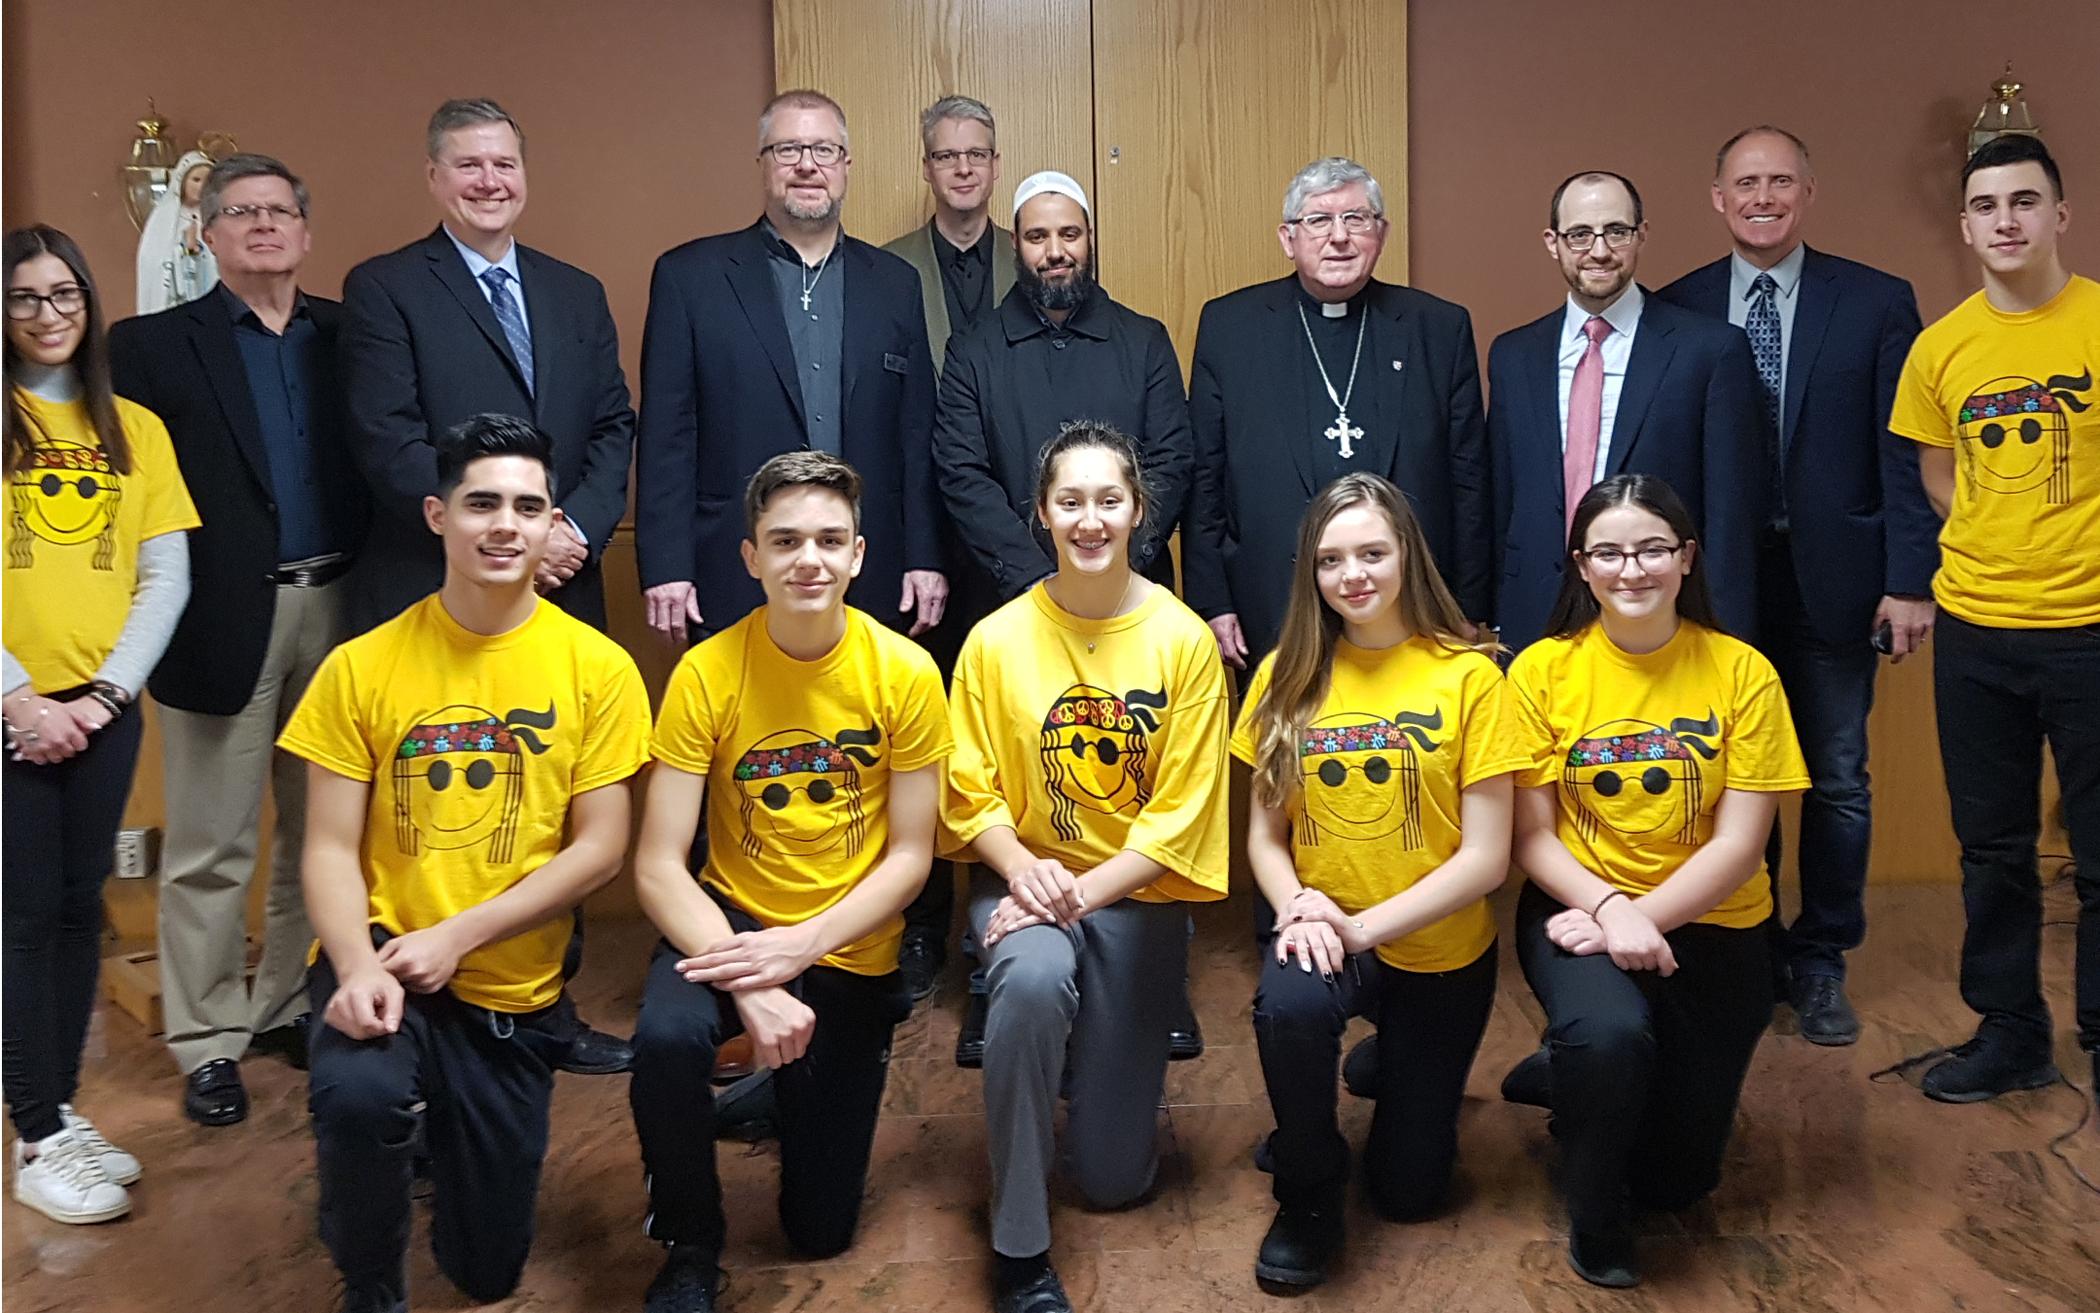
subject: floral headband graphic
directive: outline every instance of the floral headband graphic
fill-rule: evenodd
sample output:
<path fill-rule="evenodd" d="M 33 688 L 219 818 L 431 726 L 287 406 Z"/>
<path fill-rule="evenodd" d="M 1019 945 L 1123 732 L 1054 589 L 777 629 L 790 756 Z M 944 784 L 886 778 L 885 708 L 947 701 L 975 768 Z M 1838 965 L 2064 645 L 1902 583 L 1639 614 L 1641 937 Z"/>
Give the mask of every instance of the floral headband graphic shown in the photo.
<path fill-rule="evenodd" d="M 824 774 L 851 769 L 851 763 L 872 767 L 878 758 L 866 749 L 880 742 L 880 730 L 872 729 L 864 731 L 842 731 L 837 741 L 820 736 L 782 747 L 753 749 L 740 757 L 732 773 L 737 781 L 747 781 L 804 773 Z"/>
<path fill-rule="evenodd" d="M 1390 719 L 1372 719 L 1349 725 L 1309 728 L 1300 739 L 1299 750 L 1301 758 L 1363 751 L 1398 750 L 1407 742 L 1424 751 L 1434 751 L 1439 744 L 1429 738 L 1429 732 L 1443 729 L 1443 716 L 1440 708 L 1431 714 L 1401 712 Z"/>

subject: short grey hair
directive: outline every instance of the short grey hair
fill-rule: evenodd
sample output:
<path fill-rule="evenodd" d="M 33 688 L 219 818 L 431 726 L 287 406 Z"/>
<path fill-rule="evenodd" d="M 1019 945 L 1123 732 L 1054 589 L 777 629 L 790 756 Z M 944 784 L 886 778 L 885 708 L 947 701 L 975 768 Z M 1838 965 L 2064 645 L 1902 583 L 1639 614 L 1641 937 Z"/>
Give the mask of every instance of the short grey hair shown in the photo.
<path fill-rule="evenodd" d="M 805 88 L 786 91 L 775 96 L 762 110 L 758 123 L 758 149 L 763 150 L 768 143 L 774 117 L 781 109 L 828 110 L 836 117 L 840 128 L 840 145 L 850 149 L 846 115 L 842 107 L 831 97 L 819 91 Z"/>
<path fill-rule="evenodd" d="M 934 130 L 943 121 L 974 121 L 982 123 L 991 135 L 996 150 L 996 124 L 992 111 L 979 100 L 964 95 L 949 95 L 938 100 L 920 115 L 920 124 L 923 150 L 931 153 Z"/>
<path fill-rule="evenodd" d="M 1284 222 L 1296 220 L 1308 198 L 1356 183 L 1364 184 L 1372 211 L 1381 218 L 1385 213 L 1382 190 L 1376 178 L 1363 166 L 1348 157 L 1335 156 L 1317 159 L 1303 167 L 1292 180 L 1285 193 L 1282 216 Z"/>
<path fill-rule="evenodd" d="M 249 177 L 274 177 L 285 181 L 293 191 L 300 216 L 305 217 L 309 214 L 310 196 L 305 183 L 277 158 L 255 153 L 240 153 L 231 155 L 213 165 L 208 173 L 200 193 L 198 206 L 204 227 L 208 227 L 218 216 L 224 192 L 233 182 Z"/>
<path fill-rule="evenodd" d="M 454 131 L 486 123 L 505 123 L 512 129 L 517 138 L 520 158 L 525 155 L 525 135 L 516 120 L 495 100 L 488 98 L 463 98 L 445 101 L 431 116 L 427 130 L 426 145 L 428 157 L 434 161 L 439 158 L 446 136 Z"/>

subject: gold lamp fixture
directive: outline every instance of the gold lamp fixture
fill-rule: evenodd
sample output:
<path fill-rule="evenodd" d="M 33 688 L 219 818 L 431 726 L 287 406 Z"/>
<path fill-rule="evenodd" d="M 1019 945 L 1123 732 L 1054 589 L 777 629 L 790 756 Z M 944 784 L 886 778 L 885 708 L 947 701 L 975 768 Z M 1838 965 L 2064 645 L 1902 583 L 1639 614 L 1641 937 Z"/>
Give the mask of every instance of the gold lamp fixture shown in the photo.
<path fill-rule="evenodd" d="M 181 155 L 175 144 L 167 135 L 168 122 L 159 116 L 153 101 L 149 97 L 148 114 L 136 123 L 139 134 L 131 144 L 128 161 L 120 170 L 126 210 L 135 229 L 142 229 L 156 202 L 169 186 L 169 174 Z"/>
<path fill-rule="evenodd" d="M 2008 61 L 2003 75 L 1992 84 L 1990 97 L 1984 101 L 1968 134 L 1967 147 L 1970 155 L 1993 138 L 2010 133 L 2040 136 L 2040 128 L 2034 122 L 2023 94 L 2024 86 L 2013 76 L 2012 63 Z"/>

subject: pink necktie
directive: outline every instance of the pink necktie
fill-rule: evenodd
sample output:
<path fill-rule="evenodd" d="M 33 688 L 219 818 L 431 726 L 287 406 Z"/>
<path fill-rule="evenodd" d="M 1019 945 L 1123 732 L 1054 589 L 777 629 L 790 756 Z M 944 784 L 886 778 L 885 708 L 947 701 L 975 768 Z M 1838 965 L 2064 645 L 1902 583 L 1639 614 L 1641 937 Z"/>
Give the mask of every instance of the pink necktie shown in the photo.
<path fill-rule="evenodd" d="M 1564 461 L 1564 504 L 1567 528 L 1571 529 L 1578 501 L 1593 485 L 1600 438 L 1604 370 L 1600 344 L 1614 330 L 1602 317 L 1591 316 L 1583 327 L 1589 342 L 1576 368 L 1569 396 Z"/>

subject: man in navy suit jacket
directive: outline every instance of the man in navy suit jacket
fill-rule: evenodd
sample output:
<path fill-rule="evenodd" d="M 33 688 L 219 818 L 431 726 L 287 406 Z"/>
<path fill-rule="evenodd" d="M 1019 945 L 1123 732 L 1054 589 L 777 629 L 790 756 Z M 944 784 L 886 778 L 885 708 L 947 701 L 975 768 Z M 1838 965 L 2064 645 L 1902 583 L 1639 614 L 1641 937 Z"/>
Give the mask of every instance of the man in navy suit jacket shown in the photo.
<path fill-rule="evenodd" d="M 1700 529 L 1699 544 L 1717 612 L 1732 634 L 1753 639 L 1757 614 L 1756 551 L 1767 498 L 1760 462 L 1765 442 L 1756 373 L 1746 337 L 1726 325 L 1647 296 L 1634 279 L 1647 231 L 1640 199 L 1631 182 L 1613 173 L 1592 172 L 1572 176 L 1554 192 L 1543 242 L 1570 289 L 1565 303 L 1542 318 L 1497 337 L 1489 354 L 1489 444 L 1493 464 L 1496 619 L 1504 643 L 1517 650 L 1541 636 L 1568 562 L 1565 452 L 1568 436 L 1568 402 L 1593 319 L 1598 319 L 1604 381 L 1595 468 L 1580 473 L 1581 488 L 1611 475 L 1638 471 L 1662 478 L 1683 498 Z"/>
<path fill-rule="evenodd" d="M 350 630 L 360 634 L 436 590 L 443 580 L 443 550 L 423 520 L 423 499 L 437 488 L 433 438 L 476 413 L 502 413 L 530 419 L 553 439 L 556 494 L 566 527 L 552 536 L 538 587 L 558 606 L 602 629 L 606 620 L 598 562 L 624 512 L 635 417 L 619 359 L 616 329 L 600 281 L 581 270 L 516 242 L 513 233 L 527 200 L 523 137 L 514 120 L 492 100 L 455 100 L 433 114 L 427 142 L 429 187 L 444 216 L 438 230 L 406 247 L 361 263 L 346 276 L 340 347 L 353 451 L 373 493 L 374 519 L 367 546 L 351 576 Z"/>
<path fill-rule="evenodd" d="M 778 96 L 760 116 L 758 166 L 766 200 L 764 216 L 749 228 L 688 242 L 662 255 L 655 266 L 643 346 L 641 423 L 637 447 L 637 550 L 650 624 L 674 644 L 727 627 L 764 599 L 742 562 L 744 487 L 761 464 L 782 452 L 815 447 L 843 457 L 863 478 L 864 565 L 847 595 L 851 605 L 918 635 L 940 623 L 947 599 L 940 502 L 930 457 L 935 385 L 918 275 L 904 260 L 842 233 L 839 217 L 850 168 L 844 113 L 830 98 L 809 90 Z"/>
<path fill-rule="evenodd" d="M 1917 649 L 1932 627 L 1931 579 L 1938 563 L 1938 520 L 1925 498 L 1913 445 L 1887 430 L 1900 372 L 1921 323 L 1912 289 L 1903 279 L 1805 247 L 1801 228 L 1816 190 L 1808 153 L 1791 133 L 1764 125 L 1735 135 L 1719 151 L 1711 196 L 1733 239 L 1734 252 L 1662 288 L 1658 298 L 1739 326 L 1767 323 L 1760 374 L 1769 375 L 1777 441 L 1763 466 L 1776 494 L 1759 548 L 1760 644 L 1781 674 L 1813 785 L 1803 800 L 1799 842 L 1801 906 L 1782 949 L 1803 1037 L 1825 1045 L 1853 1043 L 1859 1026 L 1844 992 L 1845 953 L 1862 943 L 1871 825 L 1866 734 L 1877 664 L 1872 637 L 1886 623 L 1894 661 Z"/>

